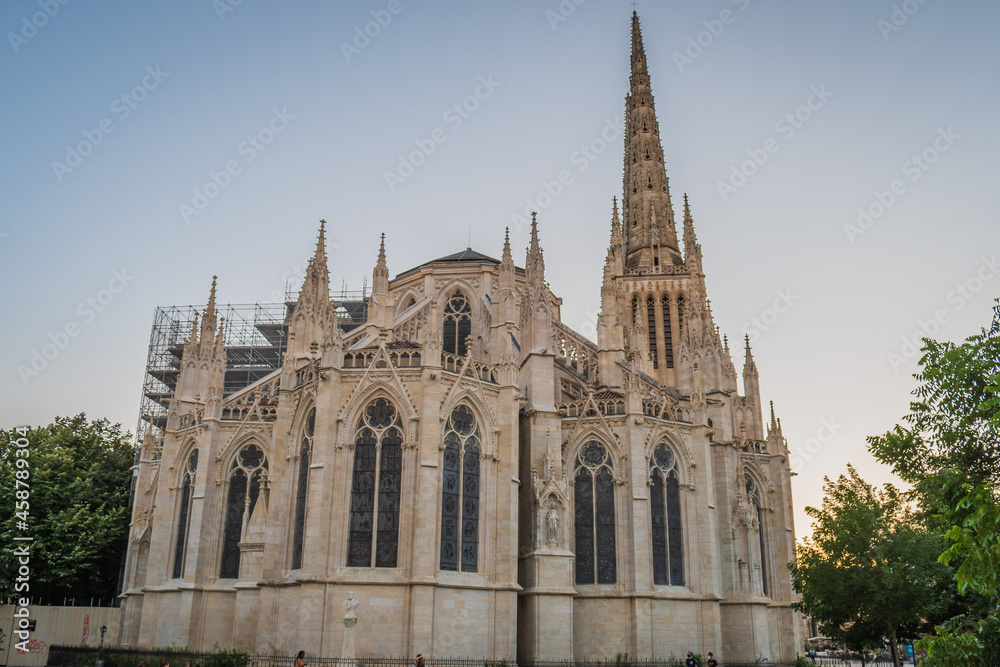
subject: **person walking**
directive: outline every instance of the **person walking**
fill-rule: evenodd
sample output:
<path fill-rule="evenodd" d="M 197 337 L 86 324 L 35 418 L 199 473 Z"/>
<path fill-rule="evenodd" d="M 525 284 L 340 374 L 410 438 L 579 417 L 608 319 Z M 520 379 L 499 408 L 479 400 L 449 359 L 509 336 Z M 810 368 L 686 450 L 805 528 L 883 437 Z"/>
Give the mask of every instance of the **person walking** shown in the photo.
<path fill-rule="evenodd" d="M 422 654 L 418 654 L 412 664 L 412 667 L 425 667 L 425 662 L 424 658 Z"/>
<path fill-rule="evenodd" d="M 691 651 L 688 651 L 687 656 L 685 663 L 685 667 L 699 667 L 698 662 Z"/>
<path fill-rule="evenodd" d="M 712 652 L 708 652 L 708 659 L 705 667 L 718 667 L 718 663 L 714 656 Z"/>
<path fill-rule="evenodd" d="M 305 650 L 300 650 L 296 657 L 294 664 L 294 667 L 304 667 L 309 664 L 305 660 Z"/>

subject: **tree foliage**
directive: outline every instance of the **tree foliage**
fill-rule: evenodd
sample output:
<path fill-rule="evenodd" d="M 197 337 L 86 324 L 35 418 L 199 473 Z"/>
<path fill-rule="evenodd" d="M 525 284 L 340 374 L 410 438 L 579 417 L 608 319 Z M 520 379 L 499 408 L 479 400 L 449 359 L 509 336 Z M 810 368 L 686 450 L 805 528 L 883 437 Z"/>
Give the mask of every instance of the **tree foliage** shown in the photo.
<path fill-rule="evenodd" d="M 864 481 L 853 467 L 848 466 L 848 475 L 833 480 L 825 479 L 822 508 L 807 507 L 806 512 L 813 520 L 813 535 L 797 546 L 796 561 L 789 565 L 794 587 L 802 596 L 797 608 L 815 618 L 824 634 L 856 650 L 881 648 L 887 639 L 893 647 L 900 641 L 918 637 L 925 631 L 927 619 L 935 616 L 947 602 L 940 597 L 941 583 L 950 577 L 947 568 L 937 560 L 944 546 L 941 537 L 925 530 L 908 509 L 904 494 L 890 484 L 878 489 Z"/>
<path fill-rule="evenodd" d="M 947 539 L 939 561 L 954 568 L 953 587 L 961 597 L 949 618 L 935 627 L 935 634 L 924 639 L 920 646 L 928 651 L 927 667 L 953 665 L 1000 665 L 1000 594 L 997 587 L 1000 574 L 1000 504 L 997 491 L 1000 486 L 1000 306 L 998 302 L 990 326 L 958 345 L 925 339 L 917 388 L 903 427 L 899 425 L 886 434 L 869 438 L 869 447 L 878 460 L 890 465 L 899 476 L 913 484 L 928 530 L 941 533 Z"/>
<path fill-rule="evenodd" d="M 57 417 L 53 424 L 28 431 L 29 489 L 27 531 L 17 528 L 22 516 L 15 516 L 15 442 L 19 436 L 14 430 L 2 431 L 0 446 L 0 555 L 0 596 L 22 596 L 53 603 L 62 603 L 63 598 L 74 598 L 81 603 L 91 598 L 108 600 L 116 596 L 121 557 L 126 545 L 129 520 L 129 492 L 134 451 L 129 434 L 106 420 L 88 421 L 83 413 L 73 417 Z M 31 535 L 29 590 L 14 590 L 19 564 L 13 549 L 26 542 L 14 542 L 17 535 Z"/>
<path fill-rule="evenodd" d="M 962 471 L 965 482 L 1000 486 L 1000 401 L 998 394 L 1000 359 L 1000 306 L 996 306 L 991 326 L 960 344 L 925 339 L 920 362 L 922 369 L 915 376 L 919 386 L 912 392 L 915 398 L 910 405 L 910 413 L 903 418 L 904 425 L 898 425 L 884 435 L 868 437 L 869 449 L 878 460 L 889 465 L 900 478 L 916 486 L 926 495 L 940 489 L 935 478 L 946 469 Z"/>

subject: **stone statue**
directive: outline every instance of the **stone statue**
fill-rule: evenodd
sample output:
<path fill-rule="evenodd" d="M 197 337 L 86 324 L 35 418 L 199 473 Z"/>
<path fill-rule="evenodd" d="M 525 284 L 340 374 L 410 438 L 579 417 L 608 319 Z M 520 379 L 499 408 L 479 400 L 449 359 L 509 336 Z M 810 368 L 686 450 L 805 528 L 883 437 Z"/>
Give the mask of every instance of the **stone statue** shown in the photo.
<path fill-rule="evenodd" d="M 344 619 L 357 619 L 356 610 L 360 604 L 358 600 L 354 598 L 354 592 L 349 590 L 347 599 L 343 602 L 346 612 Z"/>
<path fill-rule="evenodd" d="M 558 531 L 560 516 L 554 507 L 550 507 L 546 516 L 548 544 L 550 546 L 558 546 Z"/>

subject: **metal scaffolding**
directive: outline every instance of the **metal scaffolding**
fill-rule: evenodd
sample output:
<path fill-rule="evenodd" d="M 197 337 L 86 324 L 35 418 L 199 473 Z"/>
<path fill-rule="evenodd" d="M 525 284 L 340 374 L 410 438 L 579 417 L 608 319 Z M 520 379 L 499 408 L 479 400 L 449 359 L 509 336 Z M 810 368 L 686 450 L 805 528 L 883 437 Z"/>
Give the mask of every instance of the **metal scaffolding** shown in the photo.
<path fill-rule="evenodd" d="M 229 395 L 259 380 L 280 368 L 286 347 L 288 324 L 295 307 L 294 299 L 283 303 L 259 304 L 230 304 L 217 306 L 217 312 L 224 320 L 223 342 L 228 352 L 224 379 L 224 395 Z M 146 365 L 136 436 L 137 447 L 151 424 L 163 431 L 180 372 L 184 344 L 189 337 L 196 314 L 201 314 L 206 306 L 157 306 L 154 314 Z M 366 322 L 369 297 L 366 289 L 359 291 L 343 291 L 333 299 L 340 327 L 345 333 Z"/>

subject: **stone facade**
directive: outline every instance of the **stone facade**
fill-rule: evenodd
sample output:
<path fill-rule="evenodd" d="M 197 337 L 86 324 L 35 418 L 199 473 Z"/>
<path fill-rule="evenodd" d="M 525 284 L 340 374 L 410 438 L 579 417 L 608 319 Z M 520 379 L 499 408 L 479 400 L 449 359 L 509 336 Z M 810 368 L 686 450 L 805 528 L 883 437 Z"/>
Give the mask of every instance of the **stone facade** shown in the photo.
<path fill-rule="evenodd" d="M 624 198 L 613 205 L 596 345 L 560 322 L 560 300 L 548 287 L 536 219 L 523 269 L 515 266 L 508 238 L 498 261 L 470 249 L 420 266 L 389 279 L 384 239 L 375 266 L 366 324 L 344 332 L 330 297 L 324 226 L 297 301 L 289 316 L 287 350 L 280 370 L 235 393 L 222 393 L 227 354 L 216 312 L 216 286 L 180 357 L 181 371 L 164 430 L 150 428 L 141 446 L 124 594 L 124 643 L 338 655 L 344 642 L 343 601 L 351 591 L 360 602 L 353 642 L 358 656 L 462 656 L 529 661 L 630 656 L 664 658 L 691 650 L 724 656 L 793 659 L 802 633 L 786 568 L 795 550 L 788 450 L 772 408 L 765 422 L 756 365 L 746 342 L 741 394 L 728 343 L 714 325 L 690 204 L 684 197 L 681 251 L 637 16 L 633 15 L 631 90 L 626 100 Z"/>

